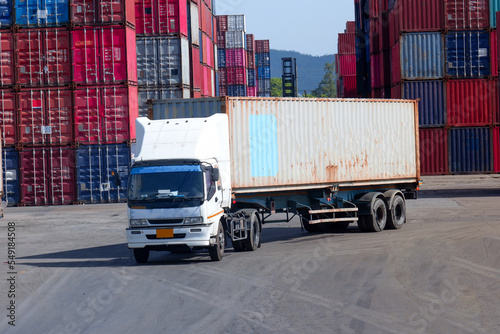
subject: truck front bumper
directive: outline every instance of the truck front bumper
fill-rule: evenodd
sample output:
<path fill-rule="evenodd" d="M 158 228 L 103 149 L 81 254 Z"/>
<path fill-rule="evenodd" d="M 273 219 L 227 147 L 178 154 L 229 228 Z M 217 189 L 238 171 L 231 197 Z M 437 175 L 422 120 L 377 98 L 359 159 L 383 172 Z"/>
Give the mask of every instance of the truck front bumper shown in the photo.
<path fill-rule="evenodd" d="M 201 226 L 178 227 L 174 228 L 162 228 L 158 227 L 152 228 L 128 228 L 126 229 L 128 248 L 140 248 L 160 246 L 187 246 L 191 248 L 194 247 L 208 247 L 210 244 L 210 233 L 211 227 L 206 225 Z M 165 230 L 167 235 L 171 234 L 164 238 Z"/>

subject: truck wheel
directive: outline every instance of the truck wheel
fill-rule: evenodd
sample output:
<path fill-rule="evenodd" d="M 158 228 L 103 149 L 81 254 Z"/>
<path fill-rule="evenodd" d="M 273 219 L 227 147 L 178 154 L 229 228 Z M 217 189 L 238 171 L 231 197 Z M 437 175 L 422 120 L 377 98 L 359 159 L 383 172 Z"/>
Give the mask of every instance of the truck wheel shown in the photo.
<path fill-rule="evenodd" d="M 387 227 L 391 229 L 400 229 L 406 222 L 406 204 L 404 199 L 400 195 L 396 195 L 391 203 L 390 212 L 388 216 L 387 223 Z"/>
<path fill-rule="evenodd" d="M 241 252 L 245 250 L 245 247 L 242 240 L 238 240 L 240 241 L 232 241 L 232 244 L 235 252 Z"/>
<path fill-rule="evenodd" d="M 364 221 L 366 227 L 368 231 L 375 232 L 381 232 L 385 228 L 387 220 L 387 208 L 385 202 L 380 198 L 376 198 L 373 202 L 371 208 L 371 215 L 366 217 Z"/>
<path fill-rule="evenodd" d="M 254 251 L 258 248 L 260 247 L 260 235 L 261 233 L 259 224 L 258 219 L 257 219 L 255 214 L 252 212 L 248 218 L 249 220 L 250 218 L 250 229 L 247 237 L 243 242 L 244 246 L 247 251 Z"/>
<path fill-rule="evenodd" d="M 137 263 L 146 263 L 148 260 L 150 251 L 148 249 L 144 248 L 134 248 L 133 251 L 134 257 Z"/>
<path fill-rule="evenodd" d="M 224 255 L 225 243 L 225 234 L 224 229 L 220 221 L 218 224 L 218 229 L 216 237 L 216 244 L 210 247 L 209 250 L 210 257 L 212 261 L 221 261 Z"/>

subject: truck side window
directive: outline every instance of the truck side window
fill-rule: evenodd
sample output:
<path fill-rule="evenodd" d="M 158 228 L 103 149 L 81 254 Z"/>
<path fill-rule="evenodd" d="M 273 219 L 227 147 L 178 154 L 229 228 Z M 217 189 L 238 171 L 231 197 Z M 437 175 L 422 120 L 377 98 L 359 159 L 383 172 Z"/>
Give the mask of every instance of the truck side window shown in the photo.
<path fill-rule="evenodd" d="M 205 181 L 206 185 L 207 193 L 207 200 L 211 200 L 211 199 L 214 195 L 216 190 L 216 186 L 214 181 L 212 179 L 211 175 L 209 171 L 205 171 L 204 174 Z"/>

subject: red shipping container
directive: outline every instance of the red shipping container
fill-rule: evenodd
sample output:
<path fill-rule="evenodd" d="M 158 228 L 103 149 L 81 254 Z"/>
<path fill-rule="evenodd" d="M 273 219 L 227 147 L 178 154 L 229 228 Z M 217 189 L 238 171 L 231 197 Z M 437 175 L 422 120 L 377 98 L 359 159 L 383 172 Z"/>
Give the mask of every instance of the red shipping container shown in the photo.
<path fill-rule="evenodd" d="M 398 42 L 396 45 L 391 48 L 391 69 L 390 67 L 391 75 L 391 85 L 395 85 L 401 82 L 401 74 L 400 53 L 400 46 Z"/>
<path fill-rule="evenodd" d="M 72 49 L 74 78 L 75 83 L 88 85 L 103 84 L 137 83 L 137 66 L 136 43 L 136 36 L 135 31 L 127 27 L 87 27 L 85 28 L 77 28 L 72 31 L 73 45 Z"/>
<path fill-rule="evenodd" d="M 355 44 L 355 33 L 341 33 L 339 34 L 338 35 L 338 54 L 348 55 L 349 54 L 354 54 L 356 53 Z"/>
<path fill-rule="evenodd" d="M 226 67 L 246 67 L 246 54 L 245 49 L 226 49 Z"/>
<path fill-rule="evenodd" d="M 445 19 L 445 28 L 452 30 L 464 30 L 466 29 L 481 30 L 489 28 L 489 4 L 488 0 L 450 0 L 445 2 L 445 8 L 446 12 Z"/>
<path fill-rule="evenodd" d="M 202 98 L 202 96 L 201 91 L 197 90 L 192 90 L 191 93 L 191 97 L 194 98 Z"/>
<path fill-rule="evenodd" d="M 349 33 L 355 33 L 356 31 L 356 25 L 355 21 L 348 21 L 346 24 L 346 31 L 344 32 Z"/>
<path fill-rule="evenodd" d="M 138 94 L 137 87 L 132 85 L 124 86 L 99 86 L 82 88 L 74 90 L 74 107 L 75 121 L 74 126 L 75 142 L 79 144 L 112 144 L 129 142 L 135 138 L 135 120 L 138 116 Z"/>
<path fill-rule="evenodd" d="M 339 58 L 339 75 L 342 76 L 349 76 L 356 75 L 356 56 L 355 54 L 351 55 L 344 55 L 340 54 L 338 58 Z"/>
<path fill-rule="evenodd" d="M 395 44 L 399 42 L 400 35 L 401 33 L 399 17 L 399 12 L 395 10 L 391 10 L 388 15 L 389 25 L 389 43 L 391 47 L 395 45 Z"/>
<path fill-rule="evenodd" d="M 347 98 L 354 98 L 358 97 L 357 90 L 357 86 L 356 77 L 355 75 L 353 76 L 348 76 L 340 77 L 341 94 L 340 97 Z"/>
<path fill-rule="evenodd" d="M 14 67 L 15 69 L 13 53 L 14 55 L 14 46 L 13 33 L 6 31 L 0 31 L 0 86 L 5 88 L 10 87 L 14 85 L 15 78 L 15 74 Z"/>
<path fill-rule="evenodd" d="M 335 54 L 335 72 L 338 73 L 339 73 L 339 59 L 338 61 L 339 54 Z"/>
<path fill-rule="evenodd" d="M 394 99 L 401 99 L 402 97 L 402 93 L 401 84 L 397 84 L 391 88 L 391 98 Z"/>
<path fill-rule="evenodd" d="M 212 41 L 208 36 L 203 33 L 202 35 L 204 40 L 202 44 L 204 49 L 203 52 L 203 63 L 211 68 L 214 68 L 214 45 Z"/>
<path fill-rule="evenodd" d="M 380 33 L 379 28 L 380 30 L 380 25 L 377 18 L 372 18 L 370 21 L 370 35 L 369 33 L 370 39 L 369 43 L 370 45 L 370 53 L 372 54 L 379 53 L 381 49 L 381 47 L 379 43 L 380 41 Z"/>
<path fill-rule="evenodd" d="M 73 133 L 72 92 L 68 89 L 52 88 L 54 89 L 35 89 L 23 90 L 18 93 L 18 99 L 17 103 L 18 107 L 19 123 L 19 138 L 20 142 L 26 145 L 62 145 L 72 143 Z"/>
<path fill-rule="evenodd" d="M 255 61 L 255 52 L 248 52 L 247 50 L 246 64 L 247 62 L 247 68 L 251 69 L 255 69 L 256 68 Z"/>
<path fill-rule="evenodd" d="M 135 0 L 72 0 L 70 8 L 70 18 L 71 22 L 77 25 L 85 25 L 83 26 L 98 24 L 98 25 L 115 24 L 136 24 L 135 17 Z"/>
<path fill-rule="evenodd" d="M 227 73 L 226 68 L 219 68 L 218 72 L 219 76 L 218 75 L 219 81 L 219 85 L 222 86 L 226 86 L 228 85 L 227 80 Z"/>
<path fill-rule="evenodd" d="M 39 205 L 70 204 L 76 201 L 75 164 L 74 150 L 70 147 L 44 147 L 42 148 L 24 148 L 20 153 L 20 169 L 21 203 L 25 205 Z"/>
<path fill-rule="evenodd" d="M 212 31 L 212 17 L 213 15 L 211 11 L 208 6 L 204 3 L 200 5 L 199 6 L 199 7 L 201 11 L 200 16 L 202 20 L 202 24 L 199 26 L 201 27 L 203 32 L 207 34 L 209 36 L 213 36 Z"/>
<path fill-rule="evenodd" d="M 201 91 L 202 95 L 206 97 L 210 95 L 209 91 L 210 89 L 209 85 L 210 77 L 209 68 L 205 66 L 202 65 L 203 75 L 203 83 Z"/>
<path fill-rule="evenodd" d="M 216 16 L 217 20 L 217 31 L 222 32 L 226 32 L 228 29 L 228 20 L 227 15 L 218 15 L 220 16 Z"/>
<path fill-rule="evenodd" d="M 378 17 L 379 11 L 379 0 L 369 0 L 369 13 L 370 19 Z"/>
<path fill-rule="evenodd" d="M 493 128 L 493 145 L 494 153 L 493 158 L 494 156 L 494 172 L 499 173 L 500 173 L 500 128 L 496 127 L 497 128 Z"/>
<path fill-rule="evenodd" d="M 412 32 L 435 31 L 442 30 L 444 27 L 444 20 L 445 16 L 444 1 L 440 0 L 422 0 L 418 1 L 412 0 L 400 0 L 396 2 L 394 10 L 396 11 L 398 18 L 401 32 Z"/>
<path fill-rule="evenodd" d="M 246 37 L 246 48 L 247 52 L 255 52 L 255 38 L 253 34 L 247 34 Z"/>
<path fill-rule="evenodd" d="M 192 69 L 191 67 L 191 71 L 192 79 L 191 80 L 192 88 L 197 89 L 201 89 L 202 85 L 203 75 L 203 71 L 201 67 L 202 66 L 199 60 L 200 58 L 200 51 L 198 47 L 192 46 L 191 49 L 191 59 L 193 60 L 191 63 Z"/>
<path fill-rule="evenodd" d="M 226 45 L 226 32 L 217 31 L 217 47 L 220 49 L 225 49 Z"/>
<path fill-rule="evenodd" d="M 21 30 L 15 34 L 16 46 L 16 68 L 18 84 L 24 87 L 61 86 L 71 83 L 70 40 L 70 35 L 69 30 L 62 28 L 43 28 L 39 29 L 25 29 Z"/>
<path fill-rule="evenodd" d="M 373 88 L 377 88 L 381 87 L 382 81 L 381 79 L 382 75 L 382 70 L 380 66 L 382 57 L 381 54 L 372 54 L 371 57 L 370 61 L 371 71 L 371 87 Z M 379 96 L 373 96 L 376 97 L 381 97 Z"/>
<path fill-rule="evenodd" d="M 499 123 L 498 84 L 498 79 L 491 80 L 485 79 L 469 79 L 467 80 L 449 80 L 446 85 L 447 95 L 447 124 L 453 126 L 483 126 Z"/>
<path fill-rule="evenodd" d="M 136 20 L 135 25 L 137 35 L 158 35 L 179 34 L 185 37 L 188 37 L 187 1 L 169 0 L 135 0 L 135 12 Z"/>
<path fill-rule="evenodd" d="M 227 81 L 228 85 L 246 85 L 247 81 L 246 67 L 230 67 L 232 68 L 227 68 Z"/>
<path fill-rule="evenodd" d="M 437 175 L 448 174 L 448 141 L 447 130 L 443 128 L 435 128 L 433 129 L 420 129 L 419 133 L 420 149 L 420 153 L 421 175 Z"/>
<path fill-rule="evenodd" d="M 15 92 L 10 90 L 0 90 L 0 96 L 1 100 L 0 109 L 0 114 L 1 136 L 2 147 L 10 146 L 14 146 L 17 142 L 17 122 L 16 103 Z"/>
<path fill-rule="evenodd" d="M 257 40 L 255 41 L 256 45 L 256 53 L 269 53 L 270 51 L 270 45 L 269 40 Z"/>
<path fill-rule="evenodd" d="M 490 48 L 491 52 L 490 56 L 491 60 L 491 70 L 492 76 L 497 77 L 498 77 L 498 42 L 497 44 L 498 38 L 497 31 L 496 29 L 492 30 L 492 31 L 490 35 Z"/>
<path fill-rule="evenodd" d="M 247 89 L 247 97 L 257 97 L 257 93 L 258 93 L 257 89 L 259 88 L 255 87 L 252 87 L 248 86 Z"/>

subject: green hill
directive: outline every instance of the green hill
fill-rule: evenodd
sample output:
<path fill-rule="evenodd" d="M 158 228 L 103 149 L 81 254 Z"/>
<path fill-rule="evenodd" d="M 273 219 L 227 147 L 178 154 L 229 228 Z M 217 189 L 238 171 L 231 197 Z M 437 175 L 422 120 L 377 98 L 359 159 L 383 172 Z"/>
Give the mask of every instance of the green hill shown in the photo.
<path fill-rule="evenodd" d="M 308 55 L 293 51 L 287 51 L 270 49 L 270 53 L 271 61 L 271 77 L 282 77 L 282 66 L 281 59 L 284 57 L 291 57 L 297 59 L 298 76 L 298 83 L 299 93 L 303 95 L 305 90 L 309 93 L 313 90 L 317 88 L 324 75 L 324 67 L 325 63 L 333 63 L 335 58 L 334 55 L 316 56 Z"/>

